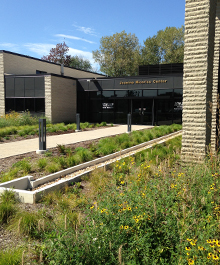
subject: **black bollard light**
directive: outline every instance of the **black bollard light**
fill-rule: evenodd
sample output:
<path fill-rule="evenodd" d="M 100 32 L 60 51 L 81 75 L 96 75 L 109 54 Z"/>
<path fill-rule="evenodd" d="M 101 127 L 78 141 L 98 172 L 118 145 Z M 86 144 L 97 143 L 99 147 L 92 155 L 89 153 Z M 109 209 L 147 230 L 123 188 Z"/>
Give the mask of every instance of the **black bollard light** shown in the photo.
<path fill-rule="evenodd" d="M 127 133 L 131 133 L 131 114 L 128 114 L 127 117 L 127 122 L 128 128 Z"/>
<path fill-rule="evenodd" d="M 37 154 L 41 154 L 45 152 L 46 152 L 46 119 L 39 119 L 39 150 L 36 151 Z"/>
<path fill-rule="evenodd" d="M 76 132 L 77 132 L 81 131 L 80 126 L 80 115 L 78 112 L 76 115 L 76 123 L 77 127 Z"/>

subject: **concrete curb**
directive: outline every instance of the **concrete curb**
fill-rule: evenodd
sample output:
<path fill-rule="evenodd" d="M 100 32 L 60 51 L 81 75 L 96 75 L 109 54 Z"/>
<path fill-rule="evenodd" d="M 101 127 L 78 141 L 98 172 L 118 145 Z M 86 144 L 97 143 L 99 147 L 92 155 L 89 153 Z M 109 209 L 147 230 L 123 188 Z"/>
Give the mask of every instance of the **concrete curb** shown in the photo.
<path fill-rule="evenodd" d="M 13 189 L 20 201 L 24 203 L 30 203 L 32 204 L 40 200 L 42 196 L 53 190 L 62 188 L 64 186 L 81 180 L 81 178 L 97 168 L 107 166 L 116 161 L 131 155 L 135 153 L 151 147 L 156 144 L 160 144 L 164 142 L 177 136 L 182 134 L 182 131 L 178 131 L 152 140 L 120 151 L 97 159 L 63 170 L 46 176 L 35 180 L 33 176 L 26 176 L 10 181 L 0 184 L 0 194 L 6 189 Z M 64 177 L 75 172 L 79 172 L 77 175 L 71 176 L 67 177 L 69 178 Z M 34 189 L 40 185 L 44 185 L 43 187 L 33 191 L 30 191 L 30 189 Z M 48 183 L 60 178 L 62 178 L 54 183 L 50 184 Z M 83 174 L 78 171 L 83 170 Z"/>

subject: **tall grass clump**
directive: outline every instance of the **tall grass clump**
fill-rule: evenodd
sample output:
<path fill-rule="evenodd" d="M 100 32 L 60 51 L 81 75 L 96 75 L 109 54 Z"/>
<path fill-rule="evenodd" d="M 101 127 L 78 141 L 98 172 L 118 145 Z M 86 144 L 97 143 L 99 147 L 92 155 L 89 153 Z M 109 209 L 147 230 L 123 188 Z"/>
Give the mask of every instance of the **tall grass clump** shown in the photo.
<path fill-rule="evenodd" d="M 76 162 L 77 160 L 79 164 L 80 163 L 86 162 L 92 160 L 94 156 L 93 155 L 91 151 L 87 149 L 82 147 L 79 147 L 75 149 L 75 153 L 74 156 Z"/>
<path fill-rule="evenodd" d="M 0 224 L 5 224 L 9 223 L 10 219 L 14 216 L 17 210 L 16 208 L 16 204 L 17 200 L 16 200 L 14 192 L 11 190 L 5 190 L 0 196 Z"/>
<path fill-rule="evenodd" d="M 6 250 L 0 250 L 0 265 L 20 265 L 22 260 L 22 254 L 23 252 L 21 248 L 13 249 L 9 248 Z"/>
<path fill-rule="evenodd" d="M 13 164 L 9 171 L 1 173 L 0 176 L 0 182 L 4 182 L 12 180 L 16 178 L 22 177 L 29 174 L 30 173 L 32 169 L 32 165 L 30 161 L 24 158 L 24 159 L 21 160 Z"/>

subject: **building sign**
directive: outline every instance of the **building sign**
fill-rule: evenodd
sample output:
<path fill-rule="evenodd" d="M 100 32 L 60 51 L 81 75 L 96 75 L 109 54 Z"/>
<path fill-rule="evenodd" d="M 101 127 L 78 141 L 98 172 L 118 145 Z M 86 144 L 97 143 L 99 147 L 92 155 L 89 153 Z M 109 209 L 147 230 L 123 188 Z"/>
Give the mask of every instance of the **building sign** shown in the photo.
<path fill-rule="evenodd" d="M 182 111 L 182 102 L 174 102 L 174 111 Z"/>
<path fill-rule="evenodd" d="M 114 107 L 114 103 L 102 103 L 102 108 L 105 109 L 113 109 Z"/>
<path fill-rule="evenodd" d="M 124 82 L 120 82 L 120 85 L 127 85 L 142 84 L 154 84 L 163 83 L 167 83 L 167 80 L 140 80 L 142 81 L 136 80 L 138 81 L 130 81 Z"/>

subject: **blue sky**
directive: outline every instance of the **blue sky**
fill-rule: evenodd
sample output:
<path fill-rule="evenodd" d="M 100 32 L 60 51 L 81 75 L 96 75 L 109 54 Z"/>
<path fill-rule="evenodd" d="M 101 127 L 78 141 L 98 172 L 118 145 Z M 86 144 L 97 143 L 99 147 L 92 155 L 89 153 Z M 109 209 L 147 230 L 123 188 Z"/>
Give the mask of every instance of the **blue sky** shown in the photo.
<path fill-rule="evenodd" d="M 141 45 L 149 36 L 151 37 L 159 31 L 169 26 L 181 27 L 184 23 L 185 0 L 113 0 L 109 1 L 101 0 L 40 0 L 36 1 L 30 0 L 1 0 L 0 9 L 0 50 L 6 50 L 35 57 L 40 58 L 44 55 L 48 55 L 51 48 L 56 46 L 56 44 L 65 41 L 70 49 L 68 54 L 75 55 L 79 55 L 90 60 L 96 70 L 98 70 L 98 65 L 94 64 L 92 57 L 92 51 L 98 49 L 100 44 L 100 38 L 104 36 L 110 36 L 117 32 L 125 31 L 136 35 Z"/>

